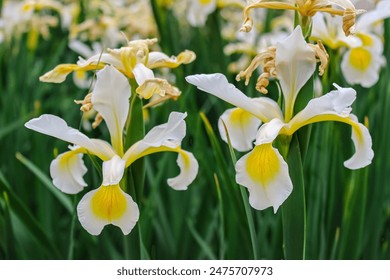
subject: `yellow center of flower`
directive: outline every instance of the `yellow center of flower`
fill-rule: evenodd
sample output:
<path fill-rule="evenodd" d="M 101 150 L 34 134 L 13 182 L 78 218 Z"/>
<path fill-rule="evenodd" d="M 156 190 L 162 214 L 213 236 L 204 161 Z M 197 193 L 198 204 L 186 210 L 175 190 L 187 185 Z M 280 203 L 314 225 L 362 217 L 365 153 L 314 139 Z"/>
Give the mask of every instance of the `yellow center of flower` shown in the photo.
<path fill-rule="evenodd" d="M 280 162 L 275 151 L 272 147 L 272 143 L 256 146 L 250 154 L 247 159 L 246 166 L 247 171 L 251 179 L 256 182 L 261 184 L 264 188 L 271 181 L 276 177 L 280 170 Z"/>
<path fill-rule="evenodd" d="M 212 0 L 199 0 L 199 3 L 202 5 L 206 5 L 210 4 Z"/>
<path fill-rule="evenodd" d="M 242 124 L 248 123 L 252 115 L 246 111 L 240 108 L 237 108 L 233 110 L 230 117 L 232 124 L 242 126 Z"/>
<path fill-rule="evenodd" d="M 114 185 L 110 186 L 101 186 L 91 199 L 91 205 L 93 213 L 99 218 L 106 220 L 110 222 L 113 220 L 121 218 L 125 212 L 127 207 L 127 202 L 125 197 L 119 186 L 120 185 Z"/>
<path fill-rule="evenodd" d="M 356 69 L 363 71 L 367 70 L 367 69 L 371 63 L 371 56 L 370 52 L 366 49 L 362 47 L 358 47 L 351 50 L 350 55 L 350 64 Z"/>

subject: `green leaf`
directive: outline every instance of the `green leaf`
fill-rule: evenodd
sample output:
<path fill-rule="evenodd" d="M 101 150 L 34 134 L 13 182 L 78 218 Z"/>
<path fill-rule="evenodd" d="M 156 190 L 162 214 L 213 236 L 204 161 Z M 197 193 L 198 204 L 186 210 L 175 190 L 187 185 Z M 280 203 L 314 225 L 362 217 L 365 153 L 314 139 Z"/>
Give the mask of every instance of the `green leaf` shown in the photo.
<path fill-rule="evenodd" d="M 7 193 L 8 207 L 12 212 L 16 214 L 30 232 L 32 236 L 36 239 L 41 246 L 44 252 L 45 251 L 49 258 L 56 258 L 61 259 L 61 256 L 57 248 L 54 244 L 49 238 L 36 219 L 31 215 L 30 211 L 22 201 L 18 197 L 13 191 L 12 188 L 0 170 L 0 192 Z"/>
<path fill-rule="evenodd" d="M 60 202 L 67 211 L 71 214 L 73 213 L 73 205 L 69 197 L 68 197 L 63 193 L 56 188 L 52 183 L 51 179 L 43 172 L 32 162 L 19 153 L 16 153 L 16 158 L 30 170 L 43 184 L 47 189 L 48 191 L 52 193 L 55 198 Z"/>
<path fill-rule="evenodd" d="M 281 206 L 282 210 L 283 235 L 284 241 L 284 248 L 285 258 L 288 260 L 300 260 L 305 259 L 306 241 L 306 217 L 305 194 L 303 173 L 301 156 L 298 139 L 294 134 L 290 147 L 289 153 L 287 157 L 287 163 L 289 167 L 289 172 L 293 185 L 293 190 L 291 194 Z"/>

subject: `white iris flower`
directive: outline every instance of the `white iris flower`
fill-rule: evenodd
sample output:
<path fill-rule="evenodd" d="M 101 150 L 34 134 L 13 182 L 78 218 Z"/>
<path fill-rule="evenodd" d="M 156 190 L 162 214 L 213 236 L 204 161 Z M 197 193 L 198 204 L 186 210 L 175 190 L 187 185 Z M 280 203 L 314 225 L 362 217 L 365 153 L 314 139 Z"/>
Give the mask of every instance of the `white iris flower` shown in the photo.
<path fill-rule="evenodd" d="M 292 182 L 290 178 L 287 164 L 278 150 L 274 148 L 272 144 L 278 135 L 291 136 L 302 127 L 313 123 L 325 121 L 336 121 L 352 125 L 352 139 L 355 146 L 355 154 L 343 164 L 350 169 L 358 169 L 370 164 L 373 157 L 371 137 L 367 128 L 357 121 L 356 117 L 351 113 L 351 106 L 356 96 L 356 92 L 350 88 L 342 88 L 336 85 L 336 89 L 320 97 L 310 100 L 304 109 L 293 116 L 292 113 L 297 95 L 313 74 L 316 68 L 316 59 L 314 50 L 308 46 L 303 37 L 301 28 L 298 26 L 290 36 L 276 45 L 276 71 L 283 93 L 285 104 L 285 111 L 283 112 L 275 101 L 266 97 L 250 98 L 228 82 L 225 76 L 221 74 L 197 75 L 187 76 L 186 80 L 200 89 L 222 99 L 236 107 L 225 112 L 220 119 L 220 133 L 226 142 L 226 134 L 221 122 L 225 123 L 231 140 L 232 146 L 239 151 L 250 151 L 238 160 L 235 167 L 237 183 L 248 188 L 250 195 L 249 199 L 252 207 L 261 210 L 272 206 L 275 212 L 291 193 L 293 188 Z"/>
<path fill-rule="evenodd" d="M 100 187 L 87 193 L 78 204 L 77 211 L 78 217 L 83 227 L 92 235 L 99 235 L 105 225 L 110 224 L 120 227 L 124 234 L 129 234 L 139 217 L 138 207 L 131 197 L 120 188 L 119 184 L 123 176 L 125 169 L 138 159 L 150 154 L 165 151 L 178 153 L 178 164 L 181 170 L 180 174 L 176 177 L 168 180 L 168 185 L 177 190 L 185 190 L 196 176 L 198 169 L 198 164 L 192 153 L 182 150 L 180 146 L 186 132 L 186 125 L 184 119 L 187 113 L 171 112 L 167 123 L 155 127 L 148 132 L 143 139 L 135 143 L 125 152 L 123 145 L 123 131 L 129 110 L 129 100 L 131 93 L 129 82 L 114 66 L 106 66 L 97 73 L 97 80 L 91 97 L 93 105 L 106 122 L 111 138 L 111 143 L 98 139 L 91 139 L 76 129 L 69 127 L 64 120 L 56 116 L 46 114 L 27 122 L 25 126 L 30 129 L 71 143 L 70 151 L 60 154 L 51 163 L 50 172 L 54 185 L 65 193 L 74 194 L 83 190 L 87 185 L 83 178 L 87 171 L 82 158 L 84 153 L 94 155 L 103 161 L 102 171 L 103 175 L 102 183 Z"/>

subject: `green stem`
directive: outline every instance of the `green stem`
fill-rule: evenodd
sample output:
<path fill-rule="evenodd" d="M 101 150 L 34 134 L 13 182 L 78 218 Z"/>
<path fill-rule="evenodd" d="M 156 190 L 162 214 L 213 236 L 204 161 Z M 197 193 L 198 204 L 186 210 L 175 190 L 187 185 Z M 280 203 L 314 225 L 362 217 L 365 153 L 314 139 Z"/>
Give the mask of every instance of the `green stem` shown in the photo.
<path fill-rule="evenodd" d="M 256 234 L 254 224 L 253 217 L 250 205 L 249 204 L 248 196 L 244 188 L 245 187 L 240 186 L 240 192 L 244 207 L 248 224 L 251 242 L 252 248 L 253 257 L 254 259 L 258 259 L 257 248 Z M 224 122 L 223 122 L 228 142 L 231 157 L 233 165 L 235 166 L 237 161 L 236 156 L 232 147 L 228 131 L 226 126 Z"/>

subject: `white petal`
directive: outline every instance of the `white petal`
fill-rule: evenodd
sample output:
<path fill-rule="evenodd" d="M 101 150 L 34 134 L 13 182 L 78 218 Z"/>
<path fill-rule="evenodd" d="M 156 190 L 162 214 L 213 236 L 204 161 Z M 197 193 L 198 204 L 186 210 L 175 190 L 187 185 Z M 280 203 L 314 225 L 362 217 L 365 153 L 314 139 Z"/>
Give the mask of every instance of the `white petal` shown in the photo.
<path fill-rule="evenodd" d="M 366 30 L 370 30 L 371 25 L 379 21 L 390 17 L 390 9 L 388 8 L 386 9 L 378 9 L 367 12 L 359 16 L 356 22 L 356 31 L 359 32 Z"/>
<path fill-rule="evenodd" d="M 141 63 L 137 63 L 134 68 L 133 70 L 133 74 L 138 85 L 141 86 L 146 80 L 150 79 L 154 79 L 155 77 L 152 70 L 148 68 L 143 64 Z"/>
<path fill-rule="evenodd" d="M 114 185 L 119 184 L 123 176 L 125 168 L 126 161 L 122 160 L 119 156 L 116 155 L 108 161 L 104 161 L 102 166 L 103 180 L 102 184 L 103 186 Z"/>
<path fill-rule="evenodd" d="M 190 5 L 188 9 L 187 15 L 187 19 L 191 26 L 198 27 L 204 26 L 206 22 L 208 15 L 212 13 L 216 8 L 216 2 L 215 0 L 211 0 L 209 4 L 202 4 L 197 0 L 192 0 Z"/>
<path fill-rule="evenodd" d="M 73 151 L 69 151 L 59 155 L 51 162 L 50 167 L 50 174 L 52 178 L 54 186 L 63 192 L 69 194 L 74 194 L 78 193 L 84 189 L 87 185 L 83 178 L 87 170 L 82 158 L 84 154 L 76 153 Z"/>
<path fill-rule="evenodd" d="M 316 68 L 316 60 L 314 51 L 310 48 L 304 39 L 301 27 L 298 25 L 290 36 L 276 45 L 276 67 L 277 75 L 281 85 L 286 104 L 286 110 L 292 114 L 293 109 L 296 98 L 300 90 L 306 83 L 313 74 Z"/>
<path fill-rule="evenodd" d="M 278 119 L 274 119 L 269 122 L 262 125 L 258 131 L 257 135 L 256 136 L 256 140 L 255 145 L 259 145 L 271 143 L 274 141 L 279 134 L 280 130 L 286 125 L 285 123 Z"/>
<path fill-rule="evenodd" d="M 66 122 L 62 119 L 53 115 L 45 114 L 37 118 L 32 119 L 25 124 L 25 127 L 43 134 L 51 136 L 62 140 L 79 146 L 85 148 L 95 155 L 99 157 L 104 160 L 111 158 L 113 151 L 107 148 L 108 145 L 104 145 L 100 144 L 102 142 L 94 141 L 93 139 L 89 139 L 86 135 L 75 129 L 68 126 Z"/>
<path fill-rule="evenodd" d="M 247 188 L 249 192 L 249 202 L 252 207 L 258 210 L 262 210 L 272 206 L 275 214 L 279 207 L 287 198 L 291 194 L 293 187 L 292 182 L 289 176 L 288 165 L 276 149 L 272 147 L 272 144 L 266 144 L 257 146 L 250 152 L 238 160 L 236 164 L 236 179 L 237 183 Z"/>
<path fill-rule="evenodd" d="M 155 147 L 164 146 L 173 146 L 171 147 L 179 146 L 182 140 L 186 134 L 186 124 L 184 120 L 188 113 L 171 112 L 168 119 L 168 122 L 164 124 L 156 126 L 147 133 L 142 141 L 149 146 Z"/>
<path fill-rule="evenodd" d="M 330 92 L 320 97 L 316 98 L 310 100 L 305 108 L 301 111 L 289 122 L 288 127 L 290 134 L 294 133 L 298 129 L 303 126 L 311 123 L 323 121 L 336 120 L 349 117 L 351 110 L 351 106 L 356 98 L 356 91 L 352 88 L 342 88 L 335 84 L 334 84 L 337 89 Z"/>
<path fill-rule="evenodd" d="M 264 122 L 274 118 L 278 118 L 282 119 L 282 113 L 276 102 L 266 97 L 260 98 L 255 102 L 239 90 L 232 84 L 228 83 L 226 78 L 223 74 L 217 73 L 215 74 L 204 74 L 187 76 L 186 79 L 187 82 L 196 86 L 201 90 L 209 93 L 237 107 L 241 108 L 257 117 Z"/>
<path fill-rule="evenodd" d="M 228 143 L 225 127 L 226 126 L 228 132 L 232 147 L 238 151 L 247 151 L 253 148 L 253 142 L 256 136 L 257 131 L 261 123 L 259 119 L 255 117 L 251 114 L 239 108 L 233 108 L 225 111 L 220 118 L 218 124 L 219 131 L 222 139 L 227 143 Z"/>
<path fill-rule="evenodd" d="M 356 123 L 352 126 L 352 135 L 351 137 L 355 146 L 355 152 L 353 156 L 348 160 L 344 162 L 344 166 L 352 170 L 362 168 L 370 164 L 371 164 L 372 160 L 374 156 L 374 153 L 372 149 L 372 140 L 368 130 L 363 124 L 357 122 L 357 118 L 353 115 L 351 115 L 351 119 Z"/>
<path fill-rule="evenodd" d="M 112 224 L 120 227 L 124 235 L 129 234 L 139 218 L 139 211 L 137 205 L 129 195 L 121 190 L 118 185 L 114 186 L 103 186 L 95 190 L 89 192 L 82 198 L 77 207 L 77 212 L 80 223 L 91 235 L 99 235 L 103 229 L 105 225 Z"/>
<path fill-rule="evenodd" d="M 177 163 L 180 168 L 180 174 L 173 178 L 168 179 L 167 182 L 169 186 L 176 190 L 186 190 L 189 184 L 191 184 L 196 177 L 199 167 L 198 163 L 196 159 L 192 153 L 182 150 L 178 153 Z"/>
<path fill-rule="evenodd" d="M 351 49 L 346 52 L 343 56 L 341 64 L 341 68 L 344 77 L 349 84 L 359 84 L 364 87 L 368 88 L 376 84 L 379 79 L 380 68 L 384 65 L 386 61 L 384 56 L 370 48 L 365 48 L 361 47 L 359 48 Z"/>
<path fill-rule="evenodd" d="M 129 83 L 125 76 L 121 74 L 118 70 L 111 66 L 105 66 L 104 69 L 97 73 L 97 80 L 92 95 L 92 102 L 94 109 L 100 113 L 105 121 L 110 132 L 112 145 L 117 152 L 122 151 L 122 133 L 127 117 L 129 109 L 129 100 L 131 92 Z"/>

